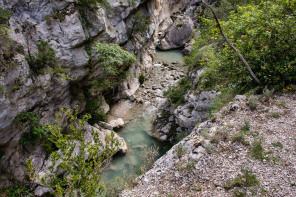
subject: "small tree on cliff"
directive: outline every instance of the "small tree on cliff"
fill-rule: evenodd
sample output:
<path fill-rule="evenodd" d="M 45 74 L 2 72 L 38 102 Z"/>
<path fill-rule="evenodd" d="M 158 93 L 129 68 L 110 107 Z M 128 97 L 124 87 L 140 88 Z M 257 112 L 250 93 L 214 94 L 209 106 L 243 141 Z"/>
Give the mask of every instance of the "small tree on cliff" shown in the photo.
<path fill-rule="evenodd" d="M 101 184 L 100 168 L 103 162 L 108 159 L 118 150 L 119 142 L 114 139 L 114 132 L 111 132 L 111 136 L 106 136 L 105 139 L 106 143 L 104 145 L 99 138 L 98 133 L 92 131 L 93 140 L 86 142 L 85 137 L 84 128 L 87 121 L 91 116 L 88 114 L 84 115 L 82 119 L 77 119 L 78 109 L 76 109 L 73 114 L 70 108 L 66 109 L 60 109 L 65 115 L 69 117 L 70 124 L 65 127 L 69 129 L 65 131 L 68 133 L 63 135 L 62 131 L 65 126 L 60 125 L 60 122 L 62 115 L 60 114 L 56 116 L 56 120 L 54 124 L 47 124 L 47 127 L 50 133 L 49 140 L 55 144 L 59 150 L 51 153 L 50 157 L 52 164 L 49 168 L 49 173 L 42 177 L 35 173 L 32 162 L 30 159 L 26 162 L 28 167 L 27 171 L 29 174 L 30 178 L 36 181 L 40 181 L 43 185 L 49 187 L 53 190 L 52 193 L 56 196 L 62 196 L 66 195 L 73 196 L 75 192 L 77 192 L 85 196 L 95 196 L 99 193 L 104 190 L 104 185 Z"/>

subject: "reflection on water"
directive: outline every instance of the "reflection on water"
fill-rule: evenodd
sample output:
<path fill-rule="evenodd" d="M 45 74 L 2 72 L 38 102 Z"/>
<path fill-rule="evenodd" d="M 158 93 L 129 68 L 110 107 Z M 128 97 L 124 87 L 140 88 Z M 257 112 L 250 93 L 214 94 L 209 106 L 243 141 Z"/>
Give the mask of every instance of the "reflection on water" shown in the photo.
<path fill-rule="evenodd" d="M 183 56 L 181 50 L 178 49 L 166 51 L 163 51 L 156 49 L 155 57 L 156 61 L 165 61 L 169 63 L 176 62 L 178 62 L 183 63 Z"/>
<path fill-rule="evenodd" d="M 152 128 L 152 116 L 147 116 L 130 121 L 124 128 L 120 129 L 117 133 L 122 137 L 123 137 L 128 145 L 128 151 L 125 155 L 121 154 L 119 155 L 115 155 L 113 160 L 109 166 L 103 170 L 101 178 L 104 182 L 113 180 L 116 177 L 123 177 L 123 170 L 129 171 L 131 166 L 136 167 L 141 163 L 141 150 L 146 146 L 150 147 L 154 144 L 159 148 L 160 152 L 160 156 L 164 154 L 163 145 L 158 141 L 147 134 L 147 132 L 150 132 Z"/>

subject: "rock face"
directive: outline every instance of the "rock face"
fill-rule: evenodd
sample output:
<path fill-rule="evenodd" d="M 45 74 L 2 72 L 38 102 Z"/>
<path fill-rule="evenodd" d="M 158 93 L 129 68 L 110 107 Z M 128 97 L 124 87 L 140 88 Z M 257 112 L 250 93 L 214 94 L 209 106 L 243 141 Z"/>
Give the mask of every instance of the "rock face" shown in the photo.
<path fill-rule="evenodd" d="M 174 22 L 165 32 L 164 36 L 160 41 L 158 48 L 162 50 L 166 50 L 184 47 L 185 43 L 189 41 L 192 35 L 192 32 L 194 28 L 194 24 L 190 17 L 178 17 Z"/>
<path fill-rule="evenodd" d="M 210 107 L 213 103 L 212 99 L 216 99 L 216 97 L 219 93 L 215 91 L 203 91 L 196 95 L 189 92 L 184 96 L 185 104 L 181 105 L 176 108 L 172 107 L 167 101 L 163 106 L 159 113 L 158 113 L 154 122 L 154 127 L 155 127 L 154 131 L 153 136 L 158 138 L 164 141 L 170 141 L 172 142 L 175 138 L 176 134 L 184 132 L 189 134 L 195 126 L 199 123 L 207 120 Z"/>
<path fill-rule="evenodd" d="M 6 169 L 12 178 L 22 181 L 26 175 L 24 169 L 25 165 L 24 161 L 30 157 L 36 158 L 36 165 L 40 167 L 45 161 L 45 155 L 40 142 L 34 147 L 26 147 L 25 152 L 19 142 L 23 132 L 29 129 L 27 125 L 21 127 L 16 124 L 12 124 L 18 113 L 29 112 L 37 113 L 40 117 L 40 124 L 54 121 L 54 114 L 60 111 L 62 107 L 70 106 L 74 109 L 78 105 L 79 113 L 84 112 L 87 98 L 76 89 L 82 90 L 88 87 L 91 81 L 103 79 L 104 75 L 99 65 L 95 65 L 93 71 L 89 73 L 89 67 L 94 57 L 90 49 L 95 42 L 117 43 L 136 55 L 138 61 L 128 69 L 133 76 L 118 86 L 113 97 L 116 101 L 123 99 L 132 99 L 133 95 L 140 85 L 136 77 L 144 70 L 152 66 L 154 46 L 154 36 L 160 23 L 169 18 L 172 13 L 187 6 L 188 0 L 178 0 L 168 1 L 158 0 L 154 1 L 150 0 L 146 1 L 134 0 L 131 5 L 128 1 L 108 0 L 109 7 L 99 6 L 98 9 L 78 10 L 77 1 L 71 0 L 64 1 L 56 0 L 51 1 L 43 0 L 24 1 L 26 0 L 12 1 L 0 0 L 0 7 L 13 11 L 8 23 L 11 31 L 9 35 L 16 43 L 23 46 L 25 52 L 13 54 L 12 60 L 14 66 L 1 68 L 0 77 L 0 84 L 4 89 L 5 94 L 0 94 L 0 148 L 4 155 L 1 159 L 1 166 Z M 66 69 L 72 80 L 61 80 L 57 74 L 47 72 L 36 74 L 30 67 L 24 55 L 37 53 L 37 45 L 41 40 L 48 42 L 49 46 L 55 50 L 57 60 L 62 67 Z M 149 19 L 145 32 L 133 32 L 135 16 L 139 11 Z M 109 107 L 105 102 L 100 92 L 91 92 L 91 96 L 100 99 L 104 113 L 109 112 Z M 111 128 L 109 124 L 103 123 L 106 127 Z"/>

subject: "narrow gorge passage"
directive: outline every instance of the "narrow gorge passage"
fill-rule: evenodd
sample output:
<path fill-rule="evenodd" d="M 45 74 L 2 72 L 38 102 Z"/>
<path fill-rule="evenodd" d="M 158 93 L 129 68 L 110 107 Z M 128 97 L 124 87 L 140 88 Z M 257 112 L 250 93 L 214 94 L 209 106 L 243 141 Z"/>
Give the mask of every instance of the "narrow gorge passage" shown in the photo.
<path fill-rule="evenodd" d="M 174 84 L 186 74 L 186 67 L 183 66 L 183 57 L 181 50 L 161 51 L 156 50 L 155 59 L 152 69 L 146 74 L 146 81 L 140 87 L 135 94 L 135 99 L 133 103 L 131 103 L 131 109 L 129 109 L 129 117 L 122 117 L 126 120 L 131 119 L 124 128 L 122 128 L 117 132 L 126 142 L 128 146 L 128 150 L 126 154 L 119 154 L 115 155 L 112 161 L 102 172 L 102 181 L 106 182 L 114 180 L 117 177 L 123 177 L 123 171 L 129 172 L 131 168 L 138 167 L 141 162 L 141 153 L 144 147 L 150 147 L 155 145 L 159 149 L 159 153 L 158 157 L 162 156 L 165 152 L 165 147 L 167 144 L 156 139 L 150 136 L 152 132 L 152 127 L 154 115 L 158 108 L 165 100 L 163 93 L 169 86 Z"/>

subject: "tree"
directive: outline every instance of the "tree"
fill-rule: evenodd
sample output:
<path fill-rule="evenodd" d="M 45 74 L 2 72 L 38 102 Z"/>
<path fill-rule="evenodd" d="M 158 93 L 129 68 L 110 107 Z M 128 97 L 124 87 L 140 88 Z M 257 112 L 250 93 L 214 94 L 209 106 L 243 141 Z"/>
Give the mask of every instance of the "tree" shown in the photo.
<path fill-rule="evenodd" d="M 118 150 L 119 142 L 114 139 L 114 132 L 111 132 L 111 136 L 106 136 L 105 139 L 106 143 L 104 144 L 99 138 L 98 133 L 92 131 L 93 140 L 89 141 L 86 141 L 85 136 L 85 125 L 90 116 L 87 114 L 80 119 L 77 118 L 78 108 L 73 113 L 69 107 L 66 109 L 60 109 L 64 114 L 69 117 L 70 124 L 66 126 L 66 135 L 62 131 L 65 127 L 60 124 L 60 121 L 63 115 L 60 114 L 56 116 L 56 120 L 54 124 L 46 124 L 50 134 L 48 139 L 55 144 L 59 150 L 51 153 L 50 157 L 52 164 L 49 168 L 49 173 L 42 177 L 35 173 L 31 159 L 26 162 L 28 167 L 27 171 L 29 174 L 30 178 L 36 181 L 40 181 L 43 185 L 53 189 L 52 193 L 56 196 L 61 196 L 68 195 L 73 196 L 75 192 L 77 192 L 85 196 L 94 196 L 104 190 L 104 185 L 100 184 L 101 179 L 100 174 L 100 168 L 103 162 L 111 157 Z"/>
<path fill-rule="evenodd" d="M 218 19 L 214 11 L 205 1 L 206 0 L 202 0 L 202 2 L 205 6 L 211 10 L 216 21 L 217 25 L 217 26 L 219 29 L 221 34 L 225 40 L 225 41 L 230 47 L 239 57 L 244 64 L 254 80 L 258 83 L 260 83 L 259 79 L 257 78 L 250 67 L 248 63 L 245 59 L 239 52 L 229 41 L 225 35 L 222 29 Z"/>
<path fill-rule="evenodd" d="M 252 70 L 260 80 L 260 86 L 276 86 L 280 88 L 296 83 L 296 27 L 296 6 L 295 1 L 275 0 L 271 1 L 263 1 L 259 4 L 252 4 L 241 6 L 234 12 L 231 12 L 227 21 L 220 22 L 224 35 L 237 50 L 240 54 L 244 54 L 244 58 L 250 63 Z M 212 45 L 219 50 L 213 50 L 212 54 L 203 59 L 205 66 L 202 85 L 208 87 L 215 85 L 220 85 L 232 87 L 236 87 L 244 92 L 258 86 L 257 82 L 251 78 L 246 66 L 237 55 L 229 44 Z M 211 32 L 207 34 L 217 33 L 212 40 L 219 39 L 220 32 L 219 27 L 215 28 L 211 26 Z M 203 27 L 209 24 L 213 26 L 216 22 L 204 19 Z M 207 32 L 202 32 L 202 36 Z"/>

